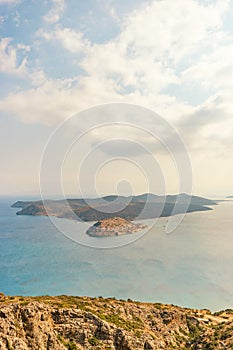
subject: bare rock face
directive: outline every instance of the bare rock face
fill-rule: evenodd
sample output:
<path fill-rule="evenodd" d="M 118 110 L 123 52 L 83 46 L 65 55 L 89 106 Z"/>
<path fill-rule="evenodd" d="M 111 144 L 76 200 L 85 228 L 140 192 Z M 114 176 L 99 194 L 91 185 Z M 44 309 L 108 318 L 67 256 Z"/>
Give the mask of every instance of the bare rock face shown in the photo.
<path fill-rule="evenodd" d="M 147 226 L 143 224 L 135 223 L 133 223 L 125 219 L 119 217 L 115 217 L 113 218 L 101 220 L 96 223 L 87 230 L 86 232 L 89 236 L 98 237 L 109 237 L 127 234 L 131 234 L 142 230 L 146 228 Z"/>
<path fill-rule="evenodd" d="M 213 315 L 207 310 L 200 310 L 184 309 L 171 305 L 153 304 L 101 298 L 73 297 L 69 296 L 51 297 L 6 297 L 0 294 L 0 350 L 7 350 L 95 350 L 151 350 L 156 349 L 160 350 L 183 349 L 231 349 L 233 342 L 233 310 L 227 310 Z"/>
<path fill-rule="evenodd" d="M 14 349 L 21 350 L 38 349 L 42 350 L 53 349 L 62 350 L 66 349 L 59 341 L 57 335 L 54 331 L 54 324 L 52 319 L 49 314 L 48 306 L 40 304 L 35 302 L 23 307 L 17 304 L 12 304 L 1 308 L 0 320 L 1 318 L 0 327 L 0 349 L 5 350 L 9 350 Z"/>

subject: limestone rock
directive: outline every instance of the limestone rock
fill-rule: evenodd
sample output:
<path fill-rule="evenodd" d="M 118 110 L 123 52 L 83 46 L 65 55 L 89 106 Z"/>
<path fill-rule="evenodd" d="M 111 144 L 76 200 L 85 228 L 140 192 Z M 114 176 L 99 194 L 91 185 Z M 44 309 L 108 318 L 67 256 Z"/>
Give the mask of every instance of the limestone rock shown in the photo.
<path fill-rule="evenodd" d="M 213 349 L 231 349 L 233 342 L 233 310 L 226 310 L 217 314 L 212 314 L 207 310 L 200 310 L 184 309 L 171 305 L 153 304 L 119 300 L 112 298 L 105 299 L 101 298 L 75 297 L 64 296 L 56 297 L 6 297 L 0 294 L 0 350 L 7 350 L 91 350 L 141 350 L 202 349 Z M 208 324 L 202 320 L 208 319 Z"/>

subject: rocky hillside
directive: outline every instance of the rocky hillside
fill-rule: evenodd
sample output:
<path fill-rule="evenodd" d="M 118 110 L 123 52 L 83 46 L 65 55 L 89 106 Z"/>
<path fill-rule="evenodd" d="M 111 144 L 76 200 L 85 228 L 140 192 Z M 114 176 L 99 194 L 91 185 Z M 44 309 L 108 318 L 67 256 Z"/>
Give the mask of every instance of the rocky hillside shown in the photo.
<path fill-rule="evenodd" d="M 1 294 L 0 303 L 0 350 L 16 350 L 67 350 L 88 349 L 111 350 L 176 349 L 182 350 L 189 349 L 233 349 L 233 310 L 227 310 L 212 315 L 208 310 L 195 310 L 182 308 L 171 305 L 167 305 L 118 300 L 111 298 L 106 299 L 102 298 L 73 297 L 69 296 L 49 297 L 8 297 Z"/>

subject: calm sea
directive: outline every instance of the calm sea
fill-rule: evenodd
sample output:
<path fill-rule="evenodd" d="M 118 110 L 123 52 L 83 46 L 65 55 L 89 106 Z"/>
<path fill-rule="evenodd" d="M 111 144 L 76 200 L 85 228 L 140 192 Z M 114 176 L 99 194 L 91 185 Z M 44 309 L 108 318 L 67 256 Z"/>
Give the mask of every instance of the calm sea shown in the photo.
<path fill-rule="evenodd" d="M 16 216 L 17 209 L 9 208 L 15 199 L 3 198 L 0 203 L 0 290 L 6 294 L 17 295 L 56 295 L 61 294 L 99 296 L 114 296 L 118 298 L 130 298 L 136 300 L 169 303 L 183 306 L 216 310 L 228 308 L 233 308 L 233 202 L 224 202 L 214 207 L 212 211 L 187 214 L 182 224 L 170 236 L 164 232 L 165 218 L 161 218 L 153 229 L 137 241 L 121 248 L 109 249 L 100 249 L 90 248 L 77 244 L 60 233 L 47 217 Z M 78 233 L 80 224 L 62 219 L 57 219 L 62 221 L 63 226 L 73 228 Z"/>

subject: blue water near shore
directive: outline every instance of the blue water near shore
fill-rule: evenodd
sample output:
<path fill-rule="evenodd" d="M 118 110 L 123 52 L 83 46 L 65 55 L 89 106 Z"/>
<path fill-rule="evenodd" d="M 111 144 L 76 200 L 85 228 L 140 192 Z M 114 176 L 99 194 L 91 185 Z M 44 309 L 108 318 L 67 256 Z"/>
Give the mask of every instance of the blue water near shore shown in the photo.
<path fill-rule="evenodd" d="M 126 299 L 130 298 L 136 300 L 169 303 L 183 306 L 216 310 L 233 307 L 233 202 L 224 202 L 214 207 L 212 211 L 188 214 L 180 226 L 169 236 L 163 231 L 167 218 L 161 218 L 153 229 L 137 241 L 121 248 L 109 249 L 98 249 L 86 247 L 78 244 L 69 239 L 57 230 L 48 217 L 16 216 L 17 209 L 9 207 L 17 199 L 9 198 L 2 198 L 0 202 L 0 291 L 12 295 L 56 295 L 61 294 L 99 296 L 113 296 Z M 78 232 L 80 224 L 63 219 L 57 219 L 62 220 L 64 227 L 73 225 Z"/>

